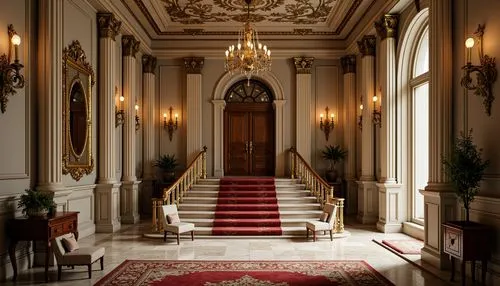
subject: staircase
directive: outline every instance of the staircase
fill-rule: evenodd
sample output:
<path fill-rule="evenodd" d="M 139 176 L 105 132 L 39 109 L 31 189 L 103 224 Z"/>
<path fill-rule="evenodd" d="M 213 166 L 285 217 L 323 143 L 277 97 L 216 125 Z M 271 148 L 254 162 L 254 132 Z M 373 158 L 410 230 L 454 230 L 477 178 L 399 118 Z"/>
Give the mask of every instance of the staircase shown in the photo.
<path fill-rule="evenodd" d="M 247 185 L 254 185 L 251 179 L 247 182 L 242 182 L 237 185 L 229 185 L 218 179 L 202 179 L 187 193 L 179 207 L 179 214 L 182 221 L 195 223 L 196 227 L 195 234 L 209 236 L 230 235 L 235 236 L 264 235 L 303 236 L 305 232 L 305 222 L 319 218 L 321 211 L 320 205 L 303 184 L 299 184 L 293 179 L 276 178 L 272 188 L 263 183 L 257 190 L 249 190 Z"/>

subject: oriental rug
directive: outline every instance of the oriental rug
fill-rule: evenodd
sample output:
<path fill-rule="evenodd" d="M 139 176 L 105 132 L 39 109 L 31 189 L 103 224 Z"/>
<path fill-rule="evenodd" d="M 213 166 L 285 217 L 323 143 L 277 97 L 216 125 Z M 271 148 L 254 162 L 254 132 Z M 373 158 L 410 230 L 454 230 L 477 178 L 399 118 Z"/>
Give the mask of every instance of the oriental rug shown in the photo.
<path fill-rule="evenodd" d="M 109 286 L 113 285 L 128 286 L 148 285 L 155 286 L 165 286 L 169 285 L 178 286 L 202 286 L 289 286 L 358 285 L 394 285 L 364 261 L 192 261 L 126 260 L 97 282 L 96 286 Z"/>
<path fill-rule="evenodd" d="M 412 239 L 402 239 L 398 240 L 382 240 L 382 243 L 402 254 L 420 254 L 421 250 L 424 246 L 424 242 L 420 240 Z"/>

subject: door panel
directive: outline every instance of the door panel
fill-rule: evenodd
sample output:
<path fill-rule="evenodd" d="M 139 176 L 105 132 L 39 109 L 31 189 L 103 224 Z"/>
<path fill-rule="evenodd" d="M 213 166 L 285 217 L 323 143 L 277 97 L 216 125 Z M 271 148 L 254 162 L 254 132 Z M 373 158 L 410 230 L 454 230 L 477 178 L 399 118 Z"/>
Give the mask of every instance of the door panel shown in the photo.
<path fill-rule="evenodd" d="M 258 111 L 252 113 L 251 120 L 252 155 L 251 169 L 252 175 L 259 176 L 273 175 L 274 169 L 274 125 L 273 114 L 270 112 L 256 112 Z"/>
<path fill-rule="evenodd" d="M 246 175 L 249 173 L 248 156 L 248 140 L 249 130 L 248 126 L 249 116 L 248 112 L 236 112 L 228 112 L 226 117 L 227 125 L 226 131 L 227 129 L 226 152 L 227 163 L 226 166 L 227 172 L 232 175 Z"/>

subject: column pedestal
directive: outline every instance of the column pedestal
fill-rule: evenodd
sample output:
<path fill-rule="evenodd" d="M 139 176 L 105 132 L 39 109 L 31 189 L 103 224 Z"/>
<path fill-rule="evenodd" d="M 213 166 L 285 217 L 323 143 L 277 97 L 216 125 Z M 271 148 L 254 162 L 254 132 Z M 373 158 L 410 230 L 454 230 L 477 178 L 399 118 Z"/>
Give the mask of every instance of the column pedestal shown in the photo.
<path fill-rule="evenodd" d="M 376 184 L 376 181 L 357 181 L 358 187 L 358 211 L 357 220 L 363 224 L 375 224 L 378 220 L 378 192 Z"/>
<path fill-rule="evenodd" d="M 95 194 L 96 216 L 95 218 L 96 222 L 96 232 L 111 233 L 118 231 L 121 227 L 120 218 L 120 211 L 119 207 L 120 203 L 120 183 L 115 184 L 100 184 L 96 185 Z"/>
<path fill-rule="evenodd" d="M 403 193 L 402 185 L 391 182 L 387 183 L 377 183 L 376 185 L 378 189 L 379 197 L 379 218 L 377 224 L 377 229 L 385 233 L 391 233 L 402 232 L 402 223 L 405 216 L 403 206 L 406 201 L 406 194 Z"/>
<path fill-rule="evenodd" d="M 122 182 L 120 202 L 121 202 L 121 222 L 125 224 L 134 224 L 140 222 L 140 216 L 138 210 L 139 202 L 138 200 L 139 196 L 138 191 L 139 193 L 139 187 L 140 181 L 132 181 L 130 182 Z"/>

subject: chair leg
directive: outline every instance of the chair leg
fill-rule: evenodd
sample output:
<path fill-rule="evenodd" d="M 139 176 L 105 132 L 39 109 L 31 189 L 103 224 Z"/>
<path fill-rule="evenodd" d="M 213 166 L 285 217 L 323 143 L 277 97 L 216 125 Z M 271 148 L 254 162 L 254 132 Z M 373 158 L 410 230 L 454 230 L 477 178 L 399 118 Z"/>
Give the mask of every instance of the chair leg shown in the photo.
<path fill-rule="evenodd" d="M 332 242 L 333 240 L 333 232 L 334 231 L 330 230 L 330 236 Z"/>
<path fill-rule="evenodd" d="M 62 280 L 61 279 L 62 265 L 58 265 L 58 280 Z"/>
<path fill-rule="evenodd" d="M 316 241 L 316 232 L 315 231 L 311 231 L 313 232 L 313 240 Z"/>
<path fill-rule="evenodd" d="M 88 271 L 89 279 L 93 278 L 92 277 L 92 264 L 88 264 Z"/>
<path fill-rule="evenodd" d="M 195 230 L 191 231 L 191 236 L 193 242 L 194 240 L 194 231 Z"/>
<path fill-rule="evenodd" d="M 326 235 L 326 231 L 325 230 L 323 235 Z"/>
<path fill-rule="evenodd" d="M 306 226 L 306 240 L 308 240 L 309 236 L 309 230 Z"/>
<path fill-rule="evenodd" d="M 104 269 L 103 262 L 104 257 L 102 256 L 100 259 L 101 270 L 103 270 Z"/>
<path fill-rule="evenodd" d="M 168 231 L 164 231 L 164 237 L 163 238 L 164 242 L 166 242 L 167 232 Z"/>
<path fill-rule="evenodd" d="M 179 246 L 180 242 L 180 233 L 177 233 L 177 243 Z"/>

